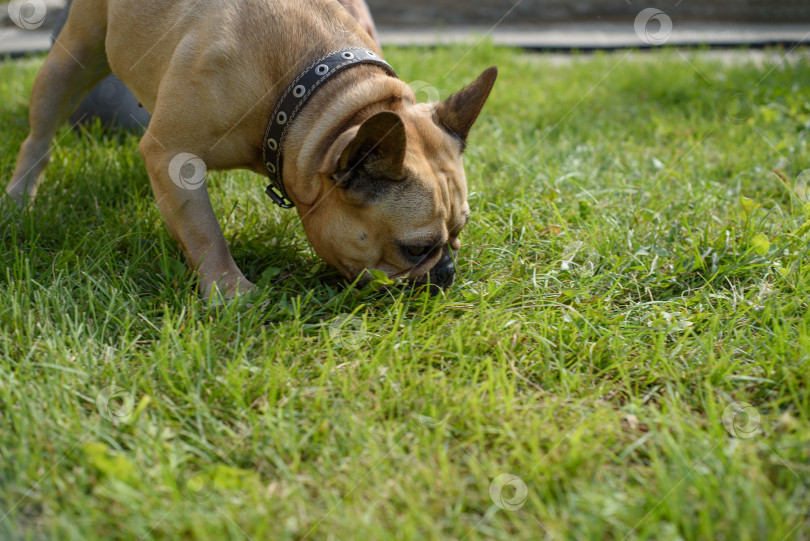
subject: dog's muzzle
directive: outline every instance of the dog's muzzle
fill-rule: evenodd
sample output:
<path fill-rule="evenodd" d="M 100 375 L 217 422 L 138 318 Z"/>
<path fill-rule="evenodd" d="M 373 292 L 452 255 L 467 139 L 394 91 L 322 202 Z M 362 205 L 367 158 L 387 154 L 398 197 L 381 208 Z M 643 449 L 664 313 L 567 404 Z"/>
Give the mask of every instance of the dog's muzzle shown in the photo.
<path fill-rule="evenodd" d="M 431 284 L 435 285 L 443 289 L 450 287 L 454 282 L 456 270 L 455 266 L 455 262 L 452 254 L 448 248 L 444 246 L 442 256 L 438 263 L 430 270 L 429 275 Z"/>

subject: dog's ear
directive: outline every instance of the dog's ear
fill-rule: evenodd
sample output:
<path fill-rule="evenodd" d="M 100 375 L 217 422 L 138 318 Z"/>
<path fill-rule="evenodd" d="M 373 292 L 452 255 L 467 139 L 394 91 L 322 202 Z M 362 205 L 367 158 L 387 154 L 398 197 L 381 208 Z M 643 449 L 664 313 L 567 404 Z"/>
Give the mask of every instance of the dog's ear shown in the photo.
<path fill-rule="evenodd" d="M 404 165 L 407 143 L 405 128 L 402 119 L 395 112 L 385 111 L 376 114 L 357 127 L 350 128 L 339 137 L 328 154 L 327 159 L 329 176 L 351 202 L 358 204 L 368 204 L 388 190 L 393 183 L 405 179 L 405 169 Z"/>
<path fill-rule="evenodd" d="M 378 179 L 401 180 L 404 176 L 404 163 L 407 144 L 405 128 L 401 118 L 395 112 L 385 111 L 376 114 L 362 123 L 353 139 L 341 152 L 333 178 L 339 183 L 347 182 L 358 173 L 364 172 Z"/>
<path fill-rule="evenodd" d="M 498 71 L 496 67 L 490 67 L 473 83 L 449 97 L 446 101 L 439 103 L 434 113 L 434 119 L 436 123 L 460 139 L 462 143 L 462 147 L 466 145 L 467 138 L 472 127 L 479 115 L 492 89 L 497 77 Z"/>

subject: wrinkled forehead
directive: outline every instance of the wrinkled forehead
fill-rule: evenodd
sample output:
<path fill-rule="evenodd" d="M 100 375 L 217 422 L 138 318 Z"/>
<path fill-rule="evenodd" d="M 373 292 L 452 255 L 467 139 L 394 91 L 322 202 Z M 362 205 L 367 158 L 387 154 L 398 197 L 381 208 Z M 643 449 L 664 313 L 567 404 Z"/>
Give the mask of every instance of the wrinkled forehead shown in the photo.
<path fill-rule="evenodd" d="M 406 168 L 410 177 L 409 181 L 419 187 L 415 190 L 431 202 L 433 212 L 450 221 L 454 215 L 466 212 L 467 186 L 460 145 L 455 138 L 431 122 L 426 125 L 415 124 L 408 134 L 408 151 L 406 157 Z"/>

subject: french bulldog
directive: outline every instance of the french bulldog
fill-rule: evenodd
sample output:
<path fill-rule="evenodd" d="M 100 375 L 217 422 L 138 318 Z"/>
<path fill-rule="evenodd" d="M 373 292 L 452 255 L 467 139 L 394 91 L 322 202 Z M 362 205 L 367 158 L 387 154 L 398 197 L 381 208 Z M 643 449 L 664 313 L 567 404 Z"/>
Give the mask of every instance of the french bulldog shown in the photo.
<path fill-rule="evenodd" d="M 205 172 L 241 168 L 267 176 L 270 164 L 263 160 L 266 130 L 280 99 L 289 94 L 291 82 L 328 53 L 352 48 L 380 58 L 381 52 L 376 42 L 336 0 L 74 0 L 67 21 L 35 80 L 30 101 L 30 133 L 23 142 L 7 193 L 21 206 L 35 196 L 55 132 L 89 90 L 112 70 L 131 90 L 153 117 L 139 144 L 160 212 L 198 279 L 198 288 L 205 298 L 215 292 L 230 297 L 253 286 L 235 264 L 208 197 Z M 467 137 L 494 85 L 498 69 L 489 68 L 473 83 L 444 101 L 420 105 L 409 85 L 377 65 L 364 63 L 345 69 L 325 81 L 287 127 L 283 153 L 283 184 L 316 253 L 350 280 L 368 279 L 368 270 L 381 270 L 389 276 L 446 288 L 453 283 L 460 233 L 470 217 L 463 157 Z"/>

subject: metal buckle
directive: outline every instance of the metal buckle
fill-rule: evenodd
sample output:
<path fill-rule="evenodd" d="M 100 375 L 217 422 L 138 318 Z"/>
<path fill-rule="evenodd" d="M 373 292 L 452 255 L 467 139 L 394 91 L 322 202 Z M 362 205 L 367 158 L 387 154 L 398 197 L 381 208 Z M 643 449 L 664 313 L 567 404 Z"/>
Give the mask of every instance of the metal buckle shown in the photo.
<path fill-rule="evenodd" d="M 287 209 L 294 207 L 294 203 L 282 194 L 280 190 L 273 185 L 269 185 L 266 189 L 266 193 L 273 201 L 277 205 L 282 208 Z"/>

